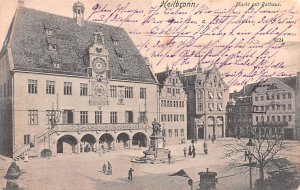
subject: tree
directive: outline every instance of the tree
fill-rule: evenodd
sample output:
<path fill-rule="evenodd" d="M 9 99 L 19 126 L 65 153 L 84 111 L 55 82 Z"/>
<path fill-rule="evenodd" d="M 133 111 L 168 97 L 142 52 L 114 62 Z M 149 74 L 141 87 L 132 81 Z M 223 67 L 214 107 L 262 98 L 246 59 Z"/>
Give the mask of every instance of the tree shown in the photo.
<path fill-rule="evenodd" d="M 278 153 L 283 150 L 290 148 L 284 140 L 279 136 L 273 137 L 266 135 L 261 135 L 257 134 L 252 136 L 252 143 L 254 144 L 253 149 L 251 153 L 253 162 L 255 162 L 257 167 L 259 168 L 259 176 L 261 180 L 264 180 L 264 170 L 265 166 L 274 160 L 280 157 Z M 249 147 L 246 146 L 249 139 L 236 139 L 236 140 L 226 144 L 225 147 L 225 157 L 231 159 L 230 166 L 238 166 L 242 165 L 242 161 L 245 159 L 246 161 L 246 155 L 249 151 Z"/>

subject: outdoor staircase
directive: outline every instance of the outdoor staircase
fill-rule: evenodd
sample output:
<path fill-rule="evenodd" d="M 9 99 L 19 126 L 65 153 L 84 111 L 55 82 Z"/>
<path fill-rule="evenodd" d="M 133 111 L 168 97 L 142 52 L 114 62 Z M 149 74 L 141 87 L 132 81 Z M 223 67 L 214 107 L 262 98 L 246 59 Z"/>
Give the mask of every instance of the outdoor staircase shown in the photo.
<path fill-rule="evenodd" d="M 23 159 L 26 153 L 27 154 L 29 155 L 29 152 L 33 149 L 31 148 L 36 147 L 40 144 L 44 142 L 47 142 L 51 135 L 55 133 L 55 129 L 54 128 L 47 131 L 42 134 L 37 136 L 35 142 L 34 142 L 30 144 L 25 145 L 22 147 L 16 150 L 13 154 L 13 159 L 18 160 Z"/>

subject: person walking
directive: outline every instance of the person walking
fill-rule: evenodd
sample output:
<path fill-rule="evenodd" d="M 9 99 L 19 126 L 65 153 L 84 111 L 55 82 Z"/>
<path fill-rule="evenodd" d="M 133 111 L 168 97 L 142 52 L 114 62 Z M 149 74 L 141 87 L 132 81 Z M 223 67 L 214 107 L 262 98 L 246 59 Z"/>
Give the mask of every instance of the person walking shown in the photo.
<path fill-rule="evenodd" d="M 107 175 L 112 175 L 112 167 L 109 161 L 108 163 L 108 168 L 107 166 L 108 172 L 107 170 Z"/>
<path fill-rule="evenodd" d="M 106 164 L 104 163 L 102 167 L 102 170 L 105 175 L 106 172 Z"/>
<path fill-rule="evenodd" d="M 192 154 L 192 149 L 190 144 L 189 149 L 188 155 L 191 156 Z"/>
<path fill-rule="evenodd" d="M 195 151 L 195 147 L 193 146 L 192 150 L 193 158 L 195 158 L 195 153 L 196 155 Z"/>
<path fill-rule="evenodd" d="M 128 180 L 132 182 L 132 177 L 133 179 L 132 175 L 133 177 L 133 171 L 134 171 L 131 167 L 128 172 Z"/>
<path fill-rule="evenodd" d="M 184 154 L 184 157 L 186 157 L 186 152 L 187 150 L 185 146 L 183 150 Z"/>
<path fill-rule="evenodd" d="M 204 141 L 203 145 L 205 155 L 206 154 L 208 154 L 208 150 L 206 141 Z"/>
<path fill-rule="evenodd" d="M 169 151 L 168 154 L 168 159 L 170 165 L 171 157 L 171 151 Z"/>

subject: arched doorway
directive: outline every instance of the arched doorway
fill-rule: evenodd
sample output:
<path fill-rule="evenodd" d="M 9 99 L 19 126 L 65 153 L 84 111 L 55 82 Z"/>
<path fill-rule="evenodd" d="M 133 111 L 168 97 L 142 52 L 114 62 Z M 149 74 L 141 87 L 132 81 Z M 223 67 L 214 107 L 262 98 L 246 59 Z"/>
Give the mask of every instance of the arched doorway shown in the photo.
<path fill-rule="evenodd" d="M 43 149 L 41 152 L 41 157 L 44 158 L 48 158 L 52 157 L 52 151 L 49 149 Z"/>
<path fill-rule="evenodd" d="M 128 148 L 129 148 L 129 144 L 128 143 L 129 139 L 130 139 L 128 134 L 126 133 L 120 133 L 117 137 L 117 142 L 119 146 L 121 143 L 121 147 Z"/>
<path fill-rule="evenodd" d="M 60 137 L 57 142 L 57 153 L 76 153 L 76 146 L 78 143 L 76 138 L 70 135 L 65 135 L 61 137 Z"/>
<path fill-rule="evenodd" d="M 99 142 L 101 145 L 102 143 L 102 147 L 106 149 L 112 150 L 113 149 L 112 144 L 112 143 L 114 140 L 113 136 L 111 134 L 107 133 L 105 134 L 104 134 L 100 137 Z"/>
<path fill-rule="evenodd" d="M 140 147 L 146 147 L 147 145 L 147 137 L 144 133 L 140 132 L 139 132 L 135 134 L 134 135 L 132 139 L 132 144 L 133 146 L 136 145 Z"/>
<path fill-rule="evenodd" d="M 80 146 L 80 151 L 83 152 L 92 152 L 90 151 L 94 152 L 96 150 L 95 147 L 96 139 L 93 135 L 89 134 L 84 135 L 81 139 Z"/>
<path fill-rule="evenodd" d="M 198 139 L 204 139 L 204 126 L 202 125 L 201 124 L 198 128 Z"/>

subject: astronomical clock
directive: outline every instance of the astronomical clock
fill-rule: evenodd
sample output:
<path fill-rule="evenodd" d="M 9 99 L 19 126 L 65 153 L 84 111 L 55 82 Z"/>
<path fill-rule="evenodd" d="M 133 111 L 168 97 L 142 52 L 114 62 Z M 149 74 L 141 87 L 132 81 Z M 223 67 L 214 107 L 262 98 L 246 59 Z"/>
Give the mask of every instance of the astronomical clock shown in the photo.
<path fill-rule="evenodd" d="M 89 69 L 88 74 L 90 78 L 91 88 L 90 104 L 93 105 L 107 105 L 108 103 L 108 96 L 109 88 L 108 81 L 109 63 L 108 56 L 109 54 L 107 49 L 106 49 L 104 41 L 102 32 L 96 32 L 92 35 L 94 35 L 94 43 L 90 46 L 89 51 Z"/>

